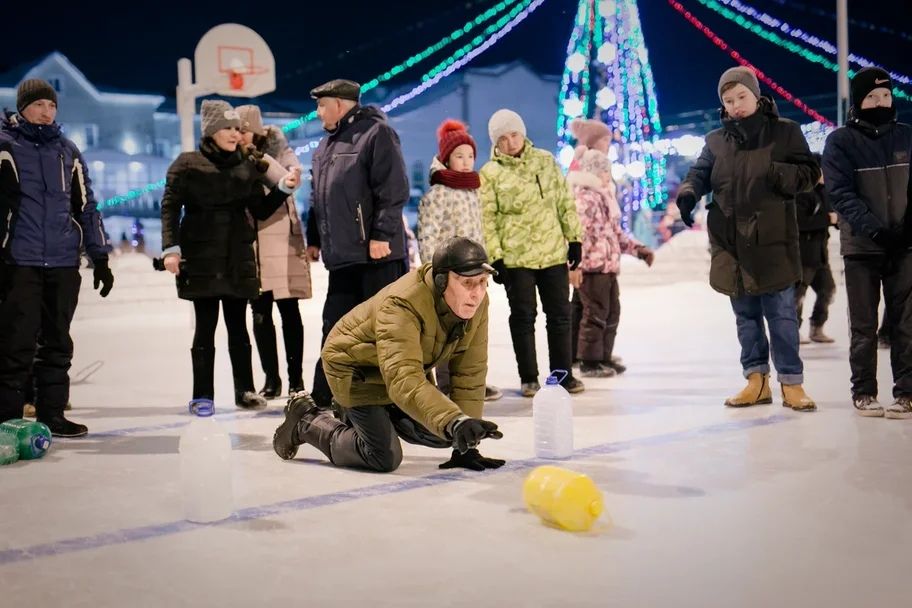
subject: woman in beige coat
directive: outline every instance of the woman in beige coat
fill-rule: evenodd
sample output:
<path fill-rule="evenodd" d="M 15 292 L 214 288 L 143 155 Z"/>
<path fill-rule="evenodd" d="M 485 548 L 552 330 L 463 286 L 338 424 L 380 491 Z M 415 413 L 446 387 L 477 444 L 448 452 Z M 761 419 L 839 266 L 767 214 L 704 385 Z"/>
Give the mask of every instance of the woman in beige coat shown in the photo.
<path fill-rule="evenodd" d="M 309 263 L 305 254 L 305 244 L 293 196 L 289 196 L 284 205 L 265 221 L 256 221 L 257 237 L 256 248 L 260 285 L 260 296 L 251 301 L 253 316 L 253 332 L 266 380 L 259 394 L 268 399 L 280 396 L 282 392 L 273 315 L 273 302 L 278 307 L 282 322 L 288 377 L 288 395 L 304 390 L 302 375 L 303 328 L 298 301 L 312 296 Z M 280 129 L 272 125 L 264 127 L 259 108 L 253 104 L 237 107 L 242 123 L 241 131 L 244 145 L 256 147 L 256 155 L 269 155 L 286 171 L 300 170 L 301 165 Z"/>

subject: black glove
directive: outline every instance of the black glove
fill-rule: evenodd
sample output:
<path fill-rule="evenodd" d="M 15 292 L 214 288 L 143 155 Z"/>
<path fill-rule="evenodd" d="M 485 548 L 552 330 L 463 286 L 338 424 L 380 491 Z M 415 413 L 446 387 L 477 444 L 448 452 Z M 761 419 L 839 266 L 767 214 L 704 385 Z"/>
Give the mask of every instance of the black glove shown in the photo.
<path fill-rule="evenodd" d="M 481 471 L 487 469 L 495 469 L 499 468 L 505 464 L 504 460 L 483 457 L 477 449 L 471 449 L 464 453 L 460 453 L 458 450 L 454 449 L 450 460 L 439 465 L 440 469 L 464 468 L 476 471 Z"/>
<path fill-rule="evenodd" d="M 505 265 L 502 259 L 500 259 L 495 261 L 491 264 L 498 274 L 491 276 L 494 282 L 502 285 L 506 285 L 507 279 L 507 270 Z"/>
<path fill-rule="evenodd" d="M 692 192 L 679 193 L 676 200 L 676 203 L 680 212 L 682 221 L 689 227 L 693 227 L 694 222 L 693 219 L 692 214 L 697 204 L 696 196 Z"/>
<path fill-rule="evenodd" d="M 97 290 L 101 284 L 100 297 L 106 297 L 110 292 L 113 286 L 114 278 L 112 273 L 109 267 L 107 258 L 94 261 L 93 278 L 93 288 Z"/>
<path fill-rule="evenodd" d="M 469 450 L 476 447 L 482 439 L 488 438 L 499 439 L 503 436 L 495 423 L 479 419 L 469 418 L 458 419 L 454 424 L 449 434 L 452 441 L 452 447 L 460 452 L 464 454 Z"/>
<path fill-rule="evenodd" d="M 568 246 L 568 255 L 567 253 L 569 269 L 572 271 L 577 269 L 582 260 L 582 244 L 579 242 L 570 242 Z"/>
<path fill-rule="evenodd" d="M 900 232 L 887 229 L 882 229 L 874 233 L 871 238 L 875 243 L 889 252 L 898 250 L 904 248 L 906 245 L 906 240 Z"/>

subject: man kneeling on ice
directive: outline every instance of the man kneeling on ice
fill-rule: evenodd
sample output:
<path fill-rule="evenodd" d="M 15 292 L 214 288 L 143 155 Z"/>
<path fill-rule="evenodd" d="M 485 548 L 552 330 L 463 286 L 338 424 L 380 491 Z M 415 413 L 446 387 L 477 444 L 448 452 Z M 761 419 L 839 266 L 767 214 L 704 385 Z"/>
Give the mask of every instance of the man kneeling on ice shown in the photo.
<path fill-rule="evenodd" d="M 397 469 L 403 457 L 399 437 L 410 443 L 438 448 L 453 447 L 452 458 L 439 468 L 463 467 L 475 470 L 501 467 L 505 461 L 482 457 L 476 448 L 481 439 L 503 437 L 495 423 L 481 419 L 486 385 L 488 333 L 488 276 L 496 273 L 483 246 L 469 239 L 457 236 L 436 251 L 431 264 L 422 264 L 346 314 L 332 329 L 322 350 L 322 361 L 339 419 L 318 408 L 307 392 L 292 398 L 286 407 L 285 420 L 274 433 L 273 448 L 282 459 L 293 459 L 300 444 L 310 444 L 324 453 L 334 465 L 388 472 Z M 449 397 L 439 391 L 428 375 L 441 360 L 449 360 L 451 384 Z"/>

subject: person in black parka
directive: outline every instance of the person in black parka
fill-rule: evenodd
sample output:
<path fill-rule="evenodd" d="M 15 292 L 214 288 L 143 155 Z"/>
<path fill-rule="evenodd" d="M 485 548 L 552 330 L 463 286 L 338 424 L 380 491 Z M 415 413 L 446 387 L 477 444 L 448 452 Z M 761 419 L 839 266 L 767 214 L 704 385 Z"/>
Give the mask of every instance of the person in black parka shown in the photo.
<path fill-rule="evenodd" d="M 817 407 L 803 389 L 803 363 L 799 355 L 799 339 L 794 290 L 801 276 L 795 196 L 814 187 L 821 172 L 797 123 L 779 117 L 774 101 L 761 95 L 756 75 L 748 68 L 738 67 L 727 70 L 719 80 L 718 94 L 723 104 L 722 127 L 708 134 L 703 151 L 679 189 L 676 202 L 684 222 L 691 226 L 693 209 L 704 194 L 713 193 L 706 220 L 711 248 L 710 286 L 731 298 L 741 349 L 741 363 L 748 386 L 725 402 L 733 408 L 772 402 L 769 384 L 770 353 L 782 388 L 783 405 L 798 411 L 812 411 Z M 769 325 L 769 338 L 763 321 Z"/>
<path fill-rule="evenodd" d="M 267 190 L 263 176 L 241 147 L 240 118 L 230 105 L 221 100 L 204 100 L 201 109 L 202 140 L 197 151 L 183 153 L 170 165 L 161 206 L 163 256 L 165 269 L 176 275 L 178 297 L 193 301 L 196 325 L 191 354 L 193 374 L 193 398 L 189 408 L 196 414 L 202 400 L 212 400 L 214 396 L 214 336 L 221 304 L 229 336 L 228 340 L 236 403 L 239 407 L 265 407 L 267 401 L 254 391 L 251 357 L 251 347 L 245 321 L 247 301 L 259 296 L 259 281 L 253 244 L 257 234 L 247 217 L 248 212 L 258 220 L 266 220 L 300 183 L 300 172 L 289 173 L 279 185 Z"/>
<path fill-rule="evenodd" d="M 802 269 L 801 279 L 796 288 L 796 303 L 799 328 L 802 323 L 802 315 L 804 300 L 809 287 L 815 292 L 815 300 L 810 322 L 808 342 L 831 343 L 835 341 L 823 332 L 823 326 L 828 318 L 828 310 L 834 296 L 836 287 L 829 262 L 828 247 L 830 226 L 835 224 L 835 216 L 829 203 L 822 175 L 813 190 L 798 194 L 796 198 L 796 208 L 799 233 L 799 246 Z M 821 163 L 821 155 L 814 153 L 816 162 Z"/>
<path fill-rule="evenodd" d="M 873 67 L 860 70 L 851 81 L 851 106 L 846 125 L 834 131 L 827 139 L 823 155 L 823 170 L 830 199 L 840 218 L 840 249 L 844 260 L 846 291 L 849 306 L 851 387 L 853 404 L 859 416 L 901 419 L 912 418 L 912 250 L 912 214 L 909 210 L 910 160 L 912 156 L 912 126 L 898 122 L 892 94 L 892 79 L 886 71 Z M 893 375 L 893 403 L 884 407 L 877 402 L 877 324 L 881 287 L 883 291 L 891 335 L 890 358 Z"/>

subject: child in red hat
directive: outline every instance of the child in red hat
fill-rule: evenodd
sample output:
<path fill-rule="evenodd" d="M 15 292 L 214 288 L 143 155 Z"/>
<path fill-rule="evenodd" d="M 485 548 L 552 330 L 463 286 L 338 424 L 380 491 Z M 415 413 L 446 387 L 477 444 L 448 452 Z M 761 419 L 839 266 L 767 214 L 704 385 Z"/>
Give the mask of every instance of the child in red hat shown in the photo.
<path fill-rule="evenodd" d="M 435 251 L 454 236 L 466 237 L 480 243 L 485 242 L 482 226 L 482 210 L 479 196 L 480 178 L 474 167 L 476 152 L 476 143 L 467 130 L 466 125 L 457 120 L 447 119 L 437 128 L 438 153 L 433 159 L 430 170 L 431 187 L 422 198 L 419 205 L 417 226 L 419 253 L 422 263 L 431 262 Z M 437 368 L 438 385 L 443 392 L 448 392 L 449 376 L 445 362 Z M 503 396 L 499 388 L 487 385 L 485 400 L 496 400 Z"/>

